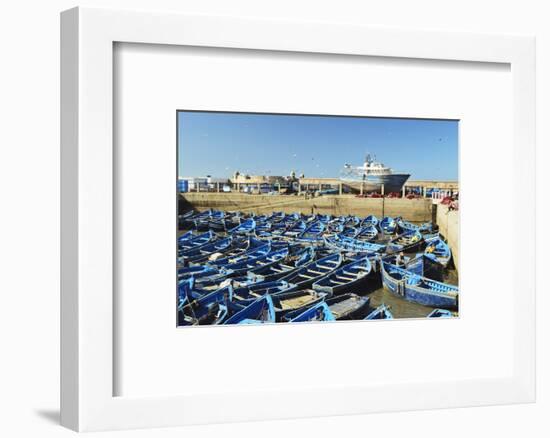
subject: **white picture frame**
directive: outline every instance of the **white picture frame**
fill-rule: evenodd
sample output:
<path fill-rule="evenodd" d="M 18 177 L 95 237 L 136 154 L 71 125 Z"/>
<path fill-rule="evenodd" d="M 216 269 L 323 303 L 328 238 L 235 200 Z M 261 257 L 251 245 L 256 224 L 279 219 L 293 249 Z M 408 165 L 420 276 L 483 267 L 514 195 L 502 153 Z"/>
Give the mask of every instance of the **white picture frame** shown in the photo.
<path fill-rule="evenodd" d="M 366 413 L 373 412 L 533 402 L 535 398 L 535 195 L 535 43 L 533 37 L 388 29 L 309 22 L 278 21 L 78 8 L 61 13 L 61 380 L 61 424 L 77 431 L 152 427 Z M 509 377 L 337 388 L 323 387 L 309 389 L 155 397 L 114 396 L 113 236 L 113 49 L 116 42 L 337 54 L 450 61 L 505 63 L 510 65 L 512 77 L 515 181 L 510 201 L 519 213 L 510 222 L 510 246 L 523 254 L 507 272 L 513 280 L 516 310 L 510 323 L 514 353 Z"/>

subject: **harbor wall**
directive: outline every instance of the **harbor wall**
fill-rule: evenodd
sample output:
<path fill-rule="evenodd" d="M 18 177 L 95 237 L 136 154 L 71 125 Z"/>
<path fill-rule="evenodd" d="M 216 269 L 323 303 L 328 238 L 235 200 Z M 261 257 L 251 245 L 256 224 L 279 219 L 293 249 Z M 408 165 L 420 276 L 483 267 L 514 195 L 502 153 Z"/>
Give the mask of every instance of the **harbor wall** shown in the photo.
<path fill-rule="evenodd" d="M 459 266 L 459 247 L 460 249 L 459 220 L 460 215 L 458 210 L 448 211 L 448 207 L 443 205 L 437 205 L 436 222 L 439 227 L 439 231 L 445 238 L 453 254 L 453 260 L 457 271 L 460 271 Z"/>
<path fill-rule="evenodd" d="M 180 213 L 192 208 L 201 211 L 211 208 L 221 210 L 251 212 L 258 214 L 270 213 L 274 211 L 282 211 L 286 213 L 298 212 L 305 214 L 357 215 L 363 217 L 373 213 L 376 217 L 390 216 L 400 216 L 409 221 L 422 222 L 434 220 L 433 213 L 433 205 L 431 199 L 424 198 L 414 199 L 390 198 L 361 198 L 351 195 L 326 195 L 308 199 L 304 196 L 285 196 L 253 195 L 233 193 L 181 193 L 180 198 Z"/>

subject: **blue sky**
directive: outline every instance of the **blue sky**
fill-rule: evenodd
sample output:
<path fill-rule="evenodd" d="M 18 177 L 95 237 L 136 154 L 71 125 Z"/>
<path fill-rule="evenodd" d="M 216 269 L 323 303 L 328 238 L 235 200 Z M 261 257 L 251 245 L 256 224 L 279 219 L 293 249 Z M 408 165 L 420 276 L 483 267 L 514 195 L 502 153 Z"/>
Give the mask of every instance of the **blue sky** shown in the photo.
<path fill-rule="evenodd" d="M 269 175 L 288 175 L 293 169 L 298 174 L 304 173 L 306 177 L 339 177 L 344 164 L 361 165 L 367 152 L 376 155 L 377 159 L 395 171 L 410 173 L 412 179 L 458 180 L 458 121 L 377 118 L 236 113 L 196 112 L 179 111 L 178 116 L 178 177 L 201 176 L 228 177 L 238 170 L 242 173 Z"/>

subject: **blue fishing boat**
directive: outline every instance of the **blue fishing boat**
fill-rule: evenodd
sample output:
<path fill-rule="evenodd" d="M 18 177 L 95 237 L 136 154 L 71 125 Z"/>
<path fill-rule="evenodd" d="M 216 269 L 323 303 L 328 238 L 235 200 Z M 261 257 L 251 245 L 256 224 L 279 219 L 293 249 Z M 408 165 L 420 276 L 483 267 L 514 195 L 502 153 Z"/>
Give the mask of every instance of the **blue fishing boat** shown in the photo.
<path fill-rule="evenodd" d="M 248 271 L 258 268 L 272 265 L 284 259 L 288 254 L 288 248 L 284 248 L 273 250 L 265 253 L 265 250 L 257 250 L 248 255 L 247 257 L 232 263 L 225 264 L 221 266 L 221 271 L 231 271 L 233 276 L 246 275 Z"/>
<path fill-rule="evenodd" d="M 450 311 L 445 309 L 433 309 L 427 316 L 427 318 L 452 318 L 454 314 Z"/>
<path fill-rule="evenodd" d="M 365 320 L 386 319 L 393 319 L 393 316 L 389 308 L 389 307 L 384 304 L 382 304 L 371 312 L 365 317 Z"/>
<path fill-rule="evenodd" d="M 281 236 L 285 238 L 289 238 L 291 239 L 296 238 L 303 234 L 307 227 L 306 223 L 305 222 L 300 220 L 301 221 L 294 222 L 289 225 L 282 233 Z"/>
<path fill-rule="evenodd" d="M 179 244 L 179 242 L 183 242 L 187 241 L 193 237 L 194 237 L 194 235 L 192 231 L 188 231 L 179 236 L 177 240 Z"/>
<path fill-rule="evenodd" d="M 198 248 L 211 242 L 217 238 L 215 234 L 211 231 L 206 232 L 182 241 L 178 241 L 178 255 L 181 256 L 188 251 L 192 249 Z"/>
<path fill-rule="evenodd" d="M 271 250 L 271 242 L 265 242 L 258 246 L 254 246 L 252 247 L 248 246 L 238 250 L 234 252 L 224 254 L 224 257 L 214 260 L 208 262 L 211 266 L 226 267 L 228 265 L 249 259 L 260 257 L 268 254 Z"/>
<path fill-rule="evenodd" d="M 398 225 L 399 229 L 403 232 L 408 232 L 413 231 L 424 232 L 428 233 L 433 231 L 433 224 L 428 222 L 418 225 L 404 220 L 400 217 L 395 219 Z"/>
<path fill-rule="evenodd" d="M 447 267 L 450 261 L 451 257 L 451 251 L 448 245 L 442 239 L 438 238 L 428 243 L 425 249 L 424 254 L 428 257 L 436 261 L 444 267 Z"/>
<path fill-rule="evenodd" d="M 193 277 L 196 278 L 212 276 L 218 273 L 218 269 L 211 266 L 205 265 L 201 265 L 197 266 L 187 267 L 178 268 L 177 275 L 178 273 L 178 280 L 181 280 Z"/>
<path fill-rule="evenodd" d="M 359 231 L 360 230 L 354 227 L 346 226 L 347 227 L 343 227 L 343 231 L 340 233 L 336 233 L 343 237 L 355 238 Z"/>
<path fill-rule="evenodd" d="M 301 309 L 297 311 L 288 312 L 282 319 L 289 322 L 303 322 L 326 321 L 335 321 L 336 319 L 332 314 L 326 302 L 320 302 L 315 305 L 304 310 Z"/>
<path fill-rule="evenodd" d="M 211 215 L 213 210 L 209 209 L 202 212 L 198 212 L 188 218 L 188 223 L 190 227 L 193 227 L 195 223 L 197 220 L 201 220 L 208 219 Z"/>
<path fill-rule="evenodd" d="M 285 219 L 286 214 L 284 212 L 280 211 L 278 212 L 274 212 L 269 215 L 267 219 L 269 222 L 274 223 L 279 222 Z"/>
<path fill-rule="evenodd" d="M 345 217 L 344 218 L 344 223 L 346 226 L 355 227 L 359 226 L 362 221 L 359 217 L 350 215 Z"/>
<path fill-rule="evenodd" d="M 238 311 L 227 319 L 224 324 L 228 325 L 233 324 L 253 324 L 272 323 L 276 322 L 275 311 L 272 299 L 270 295 L 266 294 L 242 309 Z"/>
<path fill-rule="evenodd" d="M 367 225 L 369 226 L 364 226 L 360 228 L 356 235 L 355 234 L 354 239 L 361 241 L 375 241 L 378 235 L 378 229 L 373 225 Z"/>
<path fill-rule="evenodd" d="M 370 309 L 369 303 L 371 298 L 367 296 L 361 296 L 351 293 L 339 295 L 326 299 L 325 301 L 336 320 L 340 320 L 363 319 Z"/>
<path fill-rule="evenodd" d="M 328 306 L 330 313 L 335 320 L 363 319 L 367 314 L 370 308 L 369 305 L 370 297 L 364 297 L 351 293 L 340 295 L 331 298 L 325 299 L 324 303 Z M 291 322 L 304 321 L 310 321 L 316 319 L 307 319 L 315 316 L 315 312 L 306 314 L 305 316 L 302 316 L 302 310 L 289 312 L 283 317 L 283 321 Z"/>
<path fill-rule="evenodd" d="M 296 286 L 285 281 L 279 280 L 274 281 L 266 281 L 248 284 L 238 287 L 234 287 L 234 300 L 238 302 L 246 302 L 246 300 L 255 300 L 264 295 L 268 294 L 272 295 L 283 292 L 288 292 L 296 289 Z"/>
<path fill-rule="evenodd" d="M 423 244 L 423 240 L 422 235 L 419 231 L 407 231 L 402 234 L 398 236 L 393 239 L 388 243 L 387 248 L 388 253 L 401 252 L 413 252 L 419 250 Z"/>
<path fill-rule="evenodd" d="M 178 320 L 183 322 L 188 321 L 193 321 L 193 325 L 212 325 L 221 324 L 228 315 L 228 302 L 232 301 L 233 291 L 232 286 L 230 285 L 225 287 L 202 295 L 196 296 L 191 295 L 192 291 L 188 292 L 188 296 L 187 301 L 178 307 L 178 311 L 182 316 L 178 315 Z M 184 323 L 180 325 L 189 325 Z"/>
<path fill-rule="evenodd" d="M 331 248 L 345 251 L 371 253 L 383 252 L 386 247 L 385 245 L 370 242 L 362 241 L 352 238 L 340 235 L 335 235 L 333 236 L 324 236 L 324 240 L 326 245 Z"/>
<path fill-rule="evenodd" d="M 276 315 L 276 319 L 278 322 L 283 320 L 286 314 L 293 312 L 300 312 L 325 300 L 329 296 L 326 293 L 310 289 L 305 289 L 303 290 L 291 290 L 279 292 L 271 295 Z"/>
<path fill-rule="evenodd" d="M 318 216 L 317 214 L 317 219 L 322 222 L 322 223 L 327 224 L 332 220 L 332 216 L 328 214 L 323 215 L 319 214 Z"/>
<path fill-rule="evenodd" d="M 253 233 L 256 227 L 256 222 L 254 219 L 250 218 L 243 221 L 238 225 L 228 230 L 228 234 L 248 234 Z"/>
<path fill-rule="evenodd" d="M 215 253 L 219 253 L 230 247 L 232 242 L 232 237 L 221 239 L 213 242 L 184 251 L 178 258 L 178 263 L 185 265 L 194 262 L 198 260 L 203 260 L 208 259 L 211 255 Z"/>
<path fill-rule="evenodd" d="M 311 287 L 312 284 L 323 277 L 329 274 L 340 266 L 342 262 L 342 256 L 336 253 L 312 262 L 299 268 L 287 275 L 281 278 L 283 280 L 296 285 L 297 289 L 303 289 Z"/>
<path fill-rule="evenodd" d="M 427 244 L 433 241 L 440 238 L 440 236 L 439 232 L 435 232 L 431 233 L 422 233 L 424 240 Z"/>
<path fill-rule="evenodd" d="M 225 232 L 229 229 L 233 228 L 235 225 L 233 221 L 233 214 L 226 214 L 222 217 L 217 218 L 215 217 L 208 219 L 208 226 L 210 230 L 217 232 Z"/>
<path fill-rule="evenodd" d="M 296 269 L 313 261 L 315 257 L 315 249 L 312 247 L 306 247 L 301 251 L 294 255 L 288 255 L 285 259 L 273 264 L 252 269 L 248 271 L 248 278 L 255 282 L 271 281 L 279 279 L 289 274 Z"/>
<path fill-rule="evenodd" d="M 459 290 L 457 286 L 447 284 L 419 276 L 405 269 L 386 262 L 382 262 L 382 275 L 383 285 L 391 292 L 409 301 L 423 305 L 433 307 L 449 309 L 454 309 L 458 308 L 458 304 Z"/>
<path fill-rule="evenodd" d="M 338 268 L 328 275 L 313 283 L 313 289 L 327 293 L 331 296 L 353 291 L 360 292 L 366 288 L 368 282 L 373 280 L 372 274 L 372 266 L 368 256 L 363 257 L 353 262 Z"/>
<path fill-rule="evenodd" d="M 404 264 L 405 269 L 418 275 L 424 277 L 434 280 L 439 281 L 443 281 L 444 268 L 434 257 L 430 257 L 422 253 L 419 253 L 414 257 L 407 259 Z"/>
<path fill-rule="evenodd" d="M 189 228 L 192 223 L 187 220 L 192 217 L 195 213 L 194 210 L 190 210 L 186 212 L 178 215 L 178 227 L 181 229 L 185 228 Z"/>
<path fill-rule="evenodd" d="M 256 236 L 260 237 L 260 238 L 264 237 L 268 237 L 268 238 L 272 236 L 272 223 L 268 221 L 265 221 L 259 222 L 257 220 L 255 232 Z"/>
<path fill-rule="evenodd" d="M 375 227 L 378 225 L 379 221 L 377 217 L 373 215 L 369 215 L 363 220 L 361 225 L 364 227 L 371 227 L 369 226 Z"/>
<path fill-rule="evenodd" d="M 192 210 L 179 217 L 179 224 L 180 228 L 187 229 L 194 227 L 195 220 L 205 219 L 210 216 L 211 212 L 209 209 L 203 212 L 196 212 Z"/>
<path fill-rule="evenodd" d="M 396 231 L 397 227 L 397 222 L 392 217 L 386 216 L 380 221 L 379 226 L 382 232 L 386 234 L 392 234 Z"/>
<path fill-rule="evenodd" d="M 316 221 L 307 226 L 307 227 L 302 234 L 299 235 L 299 239 L 303 241 L 313 241 L 321 239 L 323 233 L 326 227 L 324 223 L 320 221 Z"/>

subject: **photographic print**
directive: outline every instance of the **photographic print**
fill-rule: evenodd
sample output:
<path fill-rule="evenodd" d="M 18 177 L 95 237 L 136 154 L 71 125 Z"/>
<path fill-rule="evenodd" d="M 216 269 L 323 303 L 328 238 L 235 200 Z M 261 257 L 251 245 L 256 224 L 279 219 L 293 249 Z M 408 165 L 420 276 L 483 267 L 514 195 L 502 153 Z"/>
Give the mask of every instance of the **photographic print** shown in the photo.
<path fill-rule="evenodd" d="M 458 120 L 448 120 L 318 115 L 191 111 L 177 111 L 178 178 L 177 183 L 177 325 L 182 326 L 315 322 L 409 318 L 451 318 L 459 316 L 459 233 Z"/>

